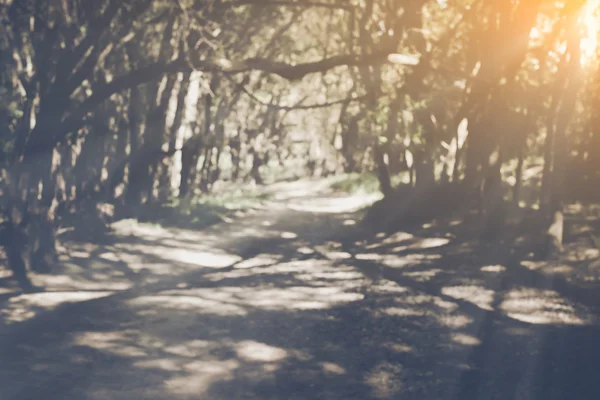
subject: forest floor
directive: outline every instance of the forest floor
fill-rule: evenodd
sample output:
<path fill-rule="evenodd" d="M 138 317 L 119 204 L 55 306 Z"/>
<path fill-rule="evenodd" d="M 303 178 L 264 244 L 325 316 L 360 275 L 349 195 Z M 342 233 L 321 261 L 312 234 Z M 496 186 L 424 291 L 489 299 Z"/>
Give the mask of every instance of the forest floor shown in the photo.
<path fill-rule="evenodd" d="M 360 236 L 357 208 L 374 199 L 331 193 L 311 180 L 272 187 L 274 195 L 260 205 L 203 231 L 123 221 L 115 225 L 115 233 L 96 243 L 64 242 L 61 248 L 62 270 L 53 275 L 33 277 L 36 283 L 47 288 L 43 293 L 21 294 L 6 287 L 0 294 L 0 400 L 253 399 L 257 400 L 282 399 L 600 399 L 600 289 L 589 261 L 599 256 L 593 246 L 568 248 L 564 259 L 550 263 L 516 260 L 507 249 L 460 238 L 447 229 L 433 225 L 391 235 Z"/>

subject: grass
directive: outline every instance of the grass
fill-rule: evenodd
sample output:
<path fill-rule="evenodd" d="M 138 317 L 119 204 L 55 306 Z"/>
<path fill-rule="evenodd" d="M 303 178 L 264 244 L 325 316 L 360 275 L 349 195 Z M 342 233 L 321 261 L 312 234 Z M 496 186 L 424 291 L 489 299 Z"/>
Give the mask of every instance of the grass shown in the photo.
<path fill-rule="evenodd" d="M 239 189 L 229 190 L 213 194 L 209 194 L 190 200 L 184 201 L 185 204 L 180 203 L 179 205 L 184 207 L 213 207 L 236 211 L 256 207 L 272 197 L 272 194 L 268 192 L 259 190 L 245 189 L 237 188 Z"/>
<path fill-rule="evenodd" d="M 169 204 L 144 206 L 139 212 L 138 221 L 165 227 L 176 227 L 194 229 L 202 229 L 223 221 L 236 212 L 243 211 L 257 207 L 270 198 L 271 194 L 257 190 L 237 188 L 237 189 L 224 190 L 218 193 L 183 199 L 173 199 Z"/>
<path fill-rule="evenodd" d="M 335 191 L 351 194 L 367 194 L 379 192 L 379 183 L 374 173 L 351 173 L 337 176 L 333 178 L 329 188 Z"/>
<path fill-rule="evenodd" d="M 332 190 L 352 194 L 372 194 L 380 192 L 380 187 L 378 179 L 374 173 L 368 172 L 364 173 L 354 173 L 338 175 L 332 179 L 330 187 Z M 392 186 L 396 187 L 401 184 L 408 182 L 408 174 L 404 172 L 391 177 Z"/>

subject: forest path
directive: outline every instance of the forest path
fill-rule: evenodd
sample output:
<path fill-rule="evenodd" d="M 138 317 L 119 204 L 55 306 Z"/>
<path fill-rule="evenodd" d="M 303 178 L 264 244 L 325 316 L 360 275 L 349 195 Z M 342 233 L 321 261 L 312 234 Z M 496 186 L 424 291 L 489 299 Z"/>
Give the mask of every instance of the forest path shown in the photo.
<path fill-rule="evenodd" d="M 600 364 L 600 336 L 594 302 L 581 300 L 563 287 L 556 288 L 552 276 L 518 265 L 498 263 L 475 246 L 439 232 L 399 233 L 354 243 L 350 234 L 357 219 L 354 211 L 365 198 L 337 196 L 310 181 L 276 188 L 280 195 L 231 222 L 198 231 L 143 225 L 122 226 L 112 240 L 100 244 L 68 243 L 69 259 L 64 266 L 66 274 L 45 278 L 46 293 L 13 296 L 3 304 L 0 340 L 0 400 L 251 399 L 600 399 L 596 367 Z"/>

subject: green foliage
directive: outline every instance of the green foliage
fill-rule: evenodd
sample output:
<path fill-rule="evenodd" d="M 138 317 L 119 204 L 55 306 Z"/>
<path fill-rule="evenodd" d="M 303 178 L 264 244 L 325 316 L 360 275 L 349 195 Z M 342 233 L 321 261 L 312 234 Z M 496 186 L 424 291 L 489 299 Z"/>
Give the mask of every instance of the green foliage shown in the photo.
<path fill-rule="evenodd" d="M 271 193 L 264 191 L 238 188 L 191 198 L 175 199 L 168 204 L 152 206 L 143 206 L 139 221 L 147 222 L 163 226 L 170 226 L 187 227 L 195 229 L 199 229 L 222 222 L 239 212 L 243 212 L 250 209 L 258 207 L 271 198 Z"/>
<path fill-rule="evenodd" d="M 377 193 L 379 190 L 379 183 L 375 174 L 371 173 L 352 173 L 350 174 L 345 174 L 335 178 L 332 182 L 330 186 L 333 190 L 351 194 L 364 193 Z"/>
<path fill-rule="evenodd" d="M 272 197 L 271 193 L 265 191 L 246 189 L 236 189 L 234 190 L 229 190 L 219 193 L 209 194 L 202 196 L 191 202 L 190 212 L 192 212 L 195 207 L 214 207 L 224 212 L 244 210 L 259 206 Z"/>

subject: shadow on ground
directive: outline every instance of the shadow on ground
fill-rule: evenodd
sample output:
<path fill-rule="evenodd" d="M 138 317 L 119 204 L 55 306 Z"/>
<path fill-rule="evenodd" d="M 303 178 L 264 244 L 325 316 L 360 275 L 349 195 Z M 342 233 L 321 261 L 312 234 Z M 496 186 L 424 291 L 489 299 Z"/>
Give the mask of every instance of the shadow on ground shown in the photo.
<path fill-rule="evenodd" d="M 238 220 L 202 231 L 139 225 L 123 227 L 111 242 L 99 245 L 73 244 L 68 247 L 67 277 L 46 278 L 49 292 L 11 298 L 3 312 L 5 326 L 0 348 L 0 398 L 8 400 L 66 399 L 424 399 L 596 399 L 600 397 L 596 368 L 600 360 L 600 330 L 597 324 L 597 293 L 570 278 L 569 261 L 558 264 L 523 263 L 506 248 L 456 239 L 451 230 L 433 227 L 365 238 L 356 227 L 358 218 L 349 199 L 328 197 L 280 201 L 249 213 Z M 52 296 L 74 295 L 72 303 L 56 302 L 53 311 L 24 316 L 18 313 L 36 304 L 48 311 Z M 83 301 L 83 295 L 97 298 Z"/>

